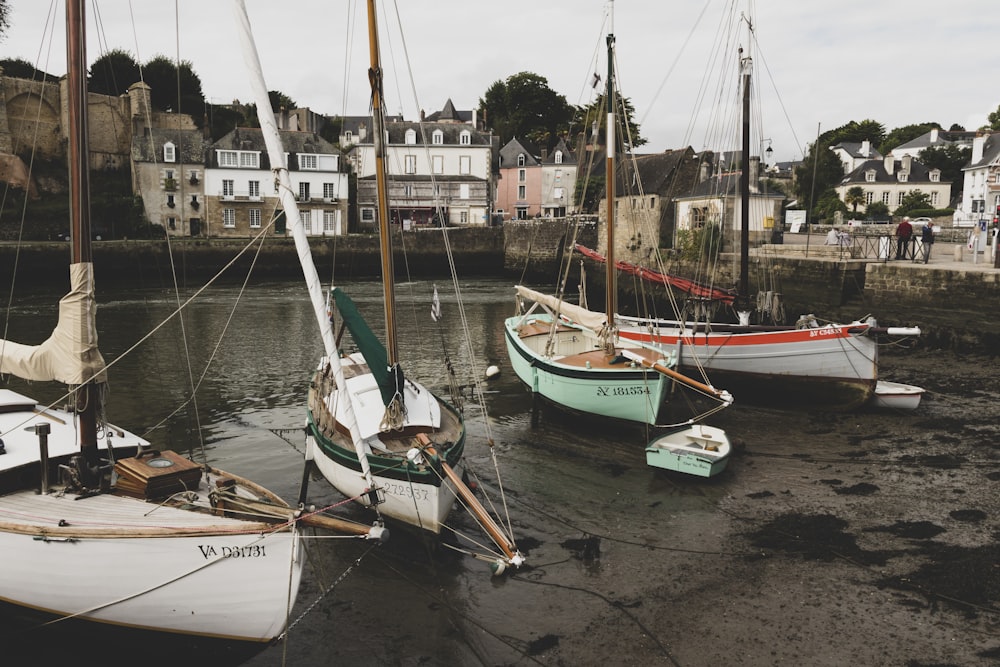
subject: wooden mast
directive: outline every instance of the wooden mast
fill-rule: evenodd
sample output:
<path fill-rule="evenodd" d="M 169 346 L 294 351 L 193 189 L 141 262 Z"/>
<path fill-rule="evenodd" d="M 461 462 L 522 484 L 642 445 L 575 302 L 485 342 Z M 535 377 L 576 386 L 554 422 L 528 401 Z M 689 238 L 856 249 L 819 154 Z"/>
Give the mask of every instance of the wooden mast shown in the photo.
<path fill-rule="evenodd" d="M 68 152 L 70 213 L 71 264 L 92 264 L 90 212 L 89 146 L 87 107 L 85 13 L 84 0 L 66 0 L 68 121 Z M 79 415 L 79 430 L 81 450 L 91 464 L 97 463 L 97 418 L 101 396 L 95 381 L 91 380 L 76 389 L 76 411 Z M 90 327 L 93 323 L 88 319 L 81 326 Z"/>
<path fill-rule="evenodd" d="M 616 269 L 614 234 L 615 218 L 615 175 L 614 162 L 616 149 L 615 134 L 615 112 L 616 102 L 613 76 L 614 66 L 613 0 L 610 1 L 609 31 L 607 37 L 607 77 L 606 100 L 607 107 L 606 126 L 606 217 L 607 221 L 606 304 L 607 323 L 610 331 L 614 324 L 617 308 Z M 613 344 L 613 338 L 609 337 L 606 347 L 610 353 Z"/>
<path fill-rule="evenodd" d="M 740 270 L 737 288 L 737 297 L 734 304 L 741 324 L 748 325 L 751 308 L 748 277 L 749 269 L 748 253 L 749 248 L 750 172 L 750 90 L 752 59 L 749 54 L 749 38 L 747 55 L 741 59 L 742 101 L 742 112 L 741 173 L 739 182 L 741 223 L 740 228 Z M 747 18 L 749 32 L 752 28 Z"/>
<path fill-rule="evenodd" d="M 370 58 L 369 81 L 370 79 L 374 137 L 375 167 L 377 191 L 378 219 L 382 270 L 386 336 L 385 344 L 389 367 L 394 366 L 398 360 L 398 351 L 396 337 L 393 258 L 390 231 L 390 212 L 387 191 L 385 163 L 385 144 L 386 140 L 382 105 L 383 86 L 377 28 L 377 18 L 374 0 L 367 0 Z"/>

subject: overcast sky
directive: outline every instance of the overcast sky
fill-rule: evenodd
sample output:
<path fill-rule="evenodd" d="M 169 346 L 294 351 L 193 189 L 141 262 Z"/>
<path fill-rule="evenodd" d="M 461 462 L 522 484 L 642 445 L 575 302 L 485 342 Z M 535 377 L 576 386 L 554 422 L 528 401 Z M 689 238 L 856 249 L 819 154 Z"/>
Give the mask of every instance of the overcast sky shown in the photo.
<path fill-rule="evenodd" d="M 723 16 L 735 3 L 755 16 L 757 81 L 761 102 L 761 136 L 770 139 L 777 160 L 801 159 L 804 145 L 814 140 L 818 124 L 825 131 L 854 120 L 875 119 L 889 129 L 914 123 L 931 122 L 977 129 L 1000 104 L 1000 89 L 994 84 L 1000 68 L 996 0 L 838 0 L 834 2 L 811 0 L 678 0 L 617 0 L 613 7 L 621 92 L 632 100 L 649 151 L 682 147 L 730 149 L 734 146 L 707 146 L 694 107 Z M 490 84 L 523 70 L 540 74 L 573 105 L 591 101 L 590 76 L 602 66 L 607 0 L 408 0 L 385 3 L 389 26 L 381 32 L 388 111 L 416 120 L 419 109 L 438 111 L 449 97 L 459 109 L 473 109 Z M 319 113 L 361 115 L 368 111 L 365 4 L 356 0 L 246 0 L 268 86 Z M 87 1 L 89 61 L 112 48 L 126 49 L 141 62 L 160 54 L 193 62 L 209 102 L 224 103 L 249 97 L 229 0 L 98 0 L 99 16 Z M 65 72 L 62 1 L 54 11 L 58 28 L 46 39 L 49 0 L 9 0 L 12 26 L 0 45 L 0 57 L 21 57 L 58 76 Z"/>

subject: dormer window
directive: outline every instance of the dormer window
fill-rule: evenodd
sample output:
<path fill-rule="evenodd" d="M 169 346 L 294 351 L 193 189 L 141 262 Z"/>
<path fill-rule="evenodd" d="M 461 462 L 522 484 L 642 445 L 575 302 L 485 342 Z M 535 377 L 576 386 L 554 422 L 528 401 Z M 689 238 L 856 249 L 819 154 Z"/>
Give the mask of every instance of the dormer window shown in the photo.
<path fill-rule="evenodd" d="M 899 172 L 898 177 L 899 182 L 907 182 L 909 173 L 904 171 L 900 171 L 902 172 Z"/>
<path fill-rule="evenodd" d="M 468 130 L 463 130 L 460 135 L 460 145 L 470 145 L 471 141 L 471 136 Z"/>
<path fill-rule="evenodd" d="M 416 133 L 414 129 L 409 129 L 405 131 L 405 136 L 404 140 L 405 144 L 410 145 L 416 145 Z"/>
<path fill-rule="evenodd" d="M 300 170 L 318 170 L 318 156 L 314 154 L 299 154 L 298 158 L 299 160 L 299 166 Z"/>
<path fill-rule="evenodd" d="M 432 135 L 432 143 L 435 145 L 443 145 L 443 132 L 440 130 L 435 130 Z"/>
<path fill-rule="evenodd" d="M 345 144 L 349 144 L 353 143 L 353 132 L 349 130 L 344 132 L 344 140 Z"/>
<path fill-rule="evenodd" d="M 562 151 L 555 151 L 554 156 L 554 163 L 557 164 L 562 164 L 563 162 L 563 155 Z"/>
<path fill-rule="evenodd" d="M 171 142 L 166 142 L 163 147 L 163 161 L 171 163 L 176 162 L 176 149 L 175 145 Z"/>
<path fill-rule="evenodd" d="M 930 181 L 935 183 L 940 181 L 940 170 L 932 170 L 929 175 Z"/>
<path fill-rule="evenodd" d="M 876 175 L 874 170 L 869 170 L 865 172 L 865 178 L 866 182 L 875 182 L 875 175 Z"/>
<path fill-rule="evenodd" d="M 525 155 L 522 153 L 518 155 L 517 161 L 517 165 L 520 166 L 524 166 L 525 164 Z"/>

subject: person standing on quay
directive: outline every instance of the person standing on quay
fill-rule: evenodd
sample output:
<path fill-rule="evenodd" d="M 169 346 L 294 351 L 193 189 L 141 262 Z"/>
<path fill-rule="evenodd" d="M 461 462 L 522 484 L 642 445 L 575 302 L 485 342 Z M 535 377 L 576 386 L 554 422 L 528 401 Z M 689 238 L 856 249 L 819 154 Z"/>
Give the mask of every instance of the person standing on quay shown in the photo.
<path fill-rule="evenodd" d="M 909 252 L 909 248 L 912 235 L 912 228 L 908 217 L 904 217 L 897 227 L 895 233 L 897 240 L 897 246 L 895 259 L 905 259 Z"/>
<path fill-rule="evenodd" d="M 931 247 L 934 242 L 934 232 L 933 225 L 929 222 L 923 226 L 921 233 L 921 247 L 923 258 L 923 262 L 927 265 L 931 251 Z"/>

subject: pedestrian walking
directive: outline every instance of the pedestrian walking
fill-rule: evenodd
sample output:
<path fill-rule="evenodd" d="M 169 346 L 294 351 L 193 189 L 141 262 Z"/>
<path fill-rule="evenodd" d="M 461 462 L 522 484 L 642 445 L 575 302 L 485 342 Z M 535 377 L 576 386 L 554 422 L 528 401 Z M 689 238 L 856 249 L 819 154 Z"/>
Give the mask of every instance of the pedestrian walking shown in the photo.
<path fill-rule="evenodd" d="M 934 240 L 934 232 L 933 225 L 929 222 L 924 225 L 921 231 L 921 246 L 923 261 L 926 265 L 928 262 Z"/>
<path fill-rule="evenodd" d="M 895 259 L 905 259 L 909 253 L 910 242 L 912 235 L 912 228 L 908 217 L 904 217 L 897 227 L 895 233 L 897 240 L 897 245 Z"/>

